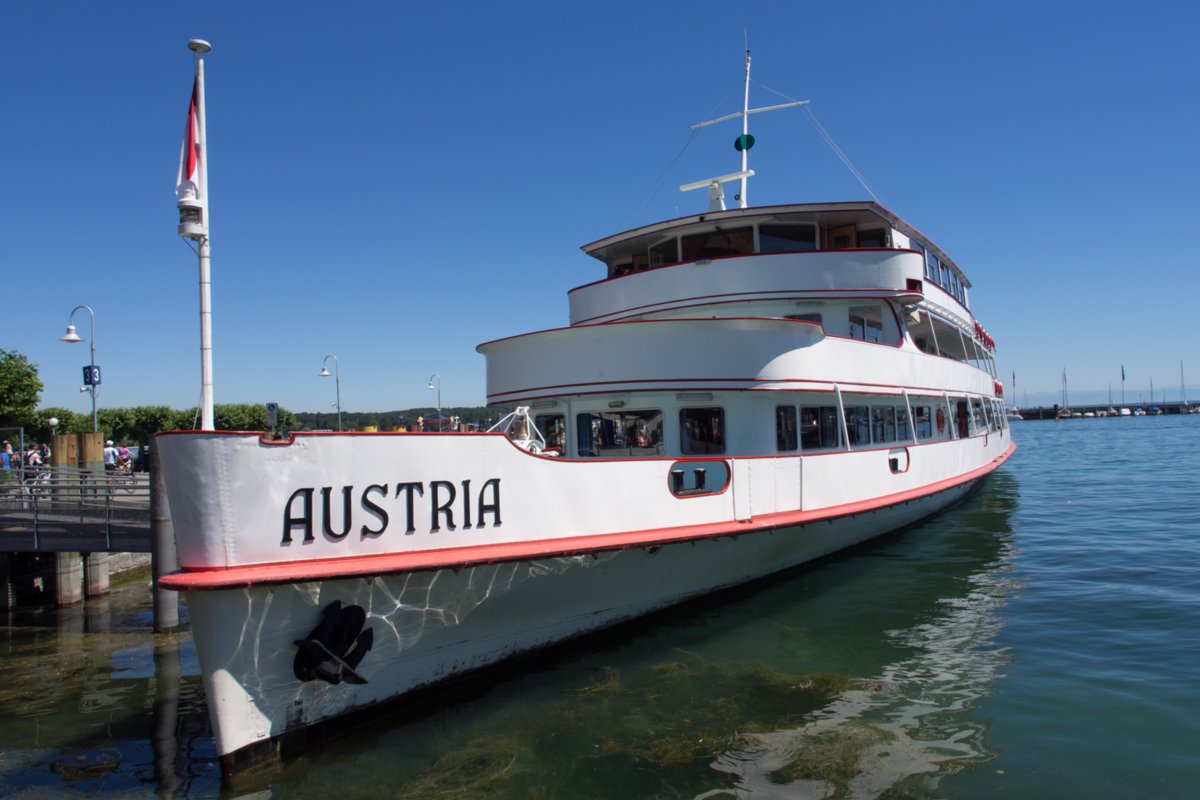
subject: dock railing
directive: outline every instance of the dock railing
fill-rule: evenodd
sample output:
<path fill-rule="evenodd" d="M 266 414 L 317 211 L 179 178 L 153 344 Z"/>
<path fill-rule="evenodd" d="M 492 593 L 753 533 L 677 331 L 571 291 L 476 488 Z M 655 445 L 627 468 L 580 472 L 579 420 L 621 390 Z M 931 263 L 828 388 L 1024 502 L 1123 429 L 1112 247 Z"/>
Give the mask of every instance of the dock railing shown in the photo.
<path fill-rule="evenodd" d="M 64 547 L 71 550 L 88 551 L 77 541 L 63 541 L 62 534 L 87 534 L 88 544 L 94 548 L 101 543 L 96 534 L 103 534 L 102 550 L 124 550 L 130 543 L 130 533 L 144 532 L 145 544 L 134 549 L 145 552 L 149 549 L 150 520 L 149 515 L 150 484 L 148 472 L 90 470 L 69 466 L 44 466 L 35 468 L 17 468 L 0 479 L 0 514 L 9 529 L 15 526 L 32 531 L 34 550 L 58 550 Z M 47 534 L 53 534 L 54 544 L 44 541 Z M 114 548 L 114 538 L 126 540 Z M 9 549 L 1 542 L 0 549 Z"/>

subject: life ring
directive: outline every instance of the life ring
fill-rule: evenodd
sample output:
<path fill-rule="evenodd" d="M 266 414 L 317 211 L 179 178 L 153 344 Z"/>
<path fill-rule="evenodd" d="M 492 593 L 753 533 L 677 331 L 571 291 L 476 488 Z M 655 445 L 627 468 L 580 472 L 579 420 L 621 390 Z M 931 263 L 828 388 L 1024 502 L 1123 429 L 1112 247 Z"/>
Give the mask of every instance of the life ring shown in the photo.
<path fill-rule="evenodd" d="M 942 409 L 938 408 L 936 412 L 936 422 L 939 433 L 944 432 L 946 422 L 944 413 Z"/>

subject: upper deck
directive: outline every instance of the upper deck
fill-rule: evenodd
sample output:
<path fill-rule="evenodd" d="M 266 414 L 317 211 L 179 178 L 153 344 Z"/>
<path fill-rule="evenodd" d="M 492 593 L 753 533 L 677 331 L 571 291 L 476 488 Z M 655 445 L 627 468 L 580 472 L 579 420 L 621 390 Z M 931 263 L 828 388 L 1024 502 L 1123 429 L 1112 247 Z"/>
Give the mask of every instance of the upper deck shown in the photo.
<path fill-rule="evenodd" d="M 607 278 L 570 290 L 571 325 L 666 314 L 695 313 L 697 308 L 726 303 L 834 293 L 848 297 L 865 294 L 911 301 L 923 298 L 968 319 L 968 279 L 949 257 L 908 224 L 875 202 L 806 204 L 714 211 L 645 226 L 586 245 L 584 251 L 607 264 Z"/>

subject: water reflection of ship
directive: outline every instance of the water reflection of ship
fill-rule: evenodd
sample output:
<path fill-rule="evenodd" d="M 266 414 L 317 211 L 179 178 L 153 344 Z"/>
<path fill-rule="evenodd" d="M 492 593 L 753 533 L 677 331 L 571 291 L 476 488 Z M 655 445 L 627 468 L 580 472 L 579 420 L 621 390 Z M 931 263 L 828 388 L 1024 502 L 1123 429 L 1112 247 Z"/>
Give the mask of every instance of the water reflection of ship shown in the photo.
<path fill-rule="evenodd" d="M 985 740 L 985 724 L 969 715 L 985 698 L 1010 657 L 996 638 L 1005 621 L 999 611 L 1018 588 L 1010 569 L 1013 546 L 1009 516 L 1016 505 L 1017 481 L 1010 473 L 994 474 L 979 494 L 945 517 L 908 531 L 902 538 L 843 561 L 841 567 L 862 569 L 862 562 L 873 557 L 884 560 L 869 578 L 883 585 L 865 587 L 862 582 L 829 586 L 829 596 L 803 606 L 811 614 L 827 603 L 846 603 L 845 592 L 866 593 L 884 608 L 884 629 L 875 632 L 898 655 L 818 711 L 807 715 L 801 725 L 742 737 L 745 745 L 722 754 L 711 766 L 738 778 L 737 797 L 776 796 L 785 782 L 789 797 L 875 797 L 899 787 L 918 792 L 934 789 L 940 778 L 963 771 L 994 757 Z M 909 624 L 890 628 L 896 609 L 901 609 Z M 821 761 L 842 765 L 830 774 L 821 775 Z M 819 647 L 841 639 L 813 641 Z"/>

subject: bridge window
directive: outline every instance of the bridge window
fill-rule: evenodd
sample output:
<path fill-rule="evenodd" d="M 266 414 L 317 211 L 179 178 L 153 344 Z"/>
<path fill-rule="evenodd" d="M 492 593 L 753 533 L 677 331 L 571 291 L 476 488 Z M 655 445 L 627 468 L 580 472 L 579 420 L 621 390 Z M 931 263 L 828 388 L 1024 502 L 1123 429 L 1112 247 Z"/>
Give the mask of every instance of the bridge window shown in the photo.
<path fill-rule="evenodd" d="M 761 225 L 759 231 L 760 253 L 817 250 L 817 237 L 815 225 L 803 224 L 784 225 L 780 224 Z"/>
<path fill-rule="evenodd" d="M 753 229 L 748 227 L 726 230 L 718 229 L 701 233 L 683 236 L 681 240 L 683 262 L 733 255 L 737 255 L 753 253 Z"/>
<path fill-rule="evenodd" d="M 673 236 L 663 241 L 653 245 L 649 249 L 649 262 L 648 266 L 652 268 L 679 262 L 677 241 Z"/>
<path fill-rule="evenodd" d="M 857 230 L 857 246 L 861 248 L 876 247 L 880 248 L 889 246 L 888 230 L 884 228 L 871 228 Z"/>

